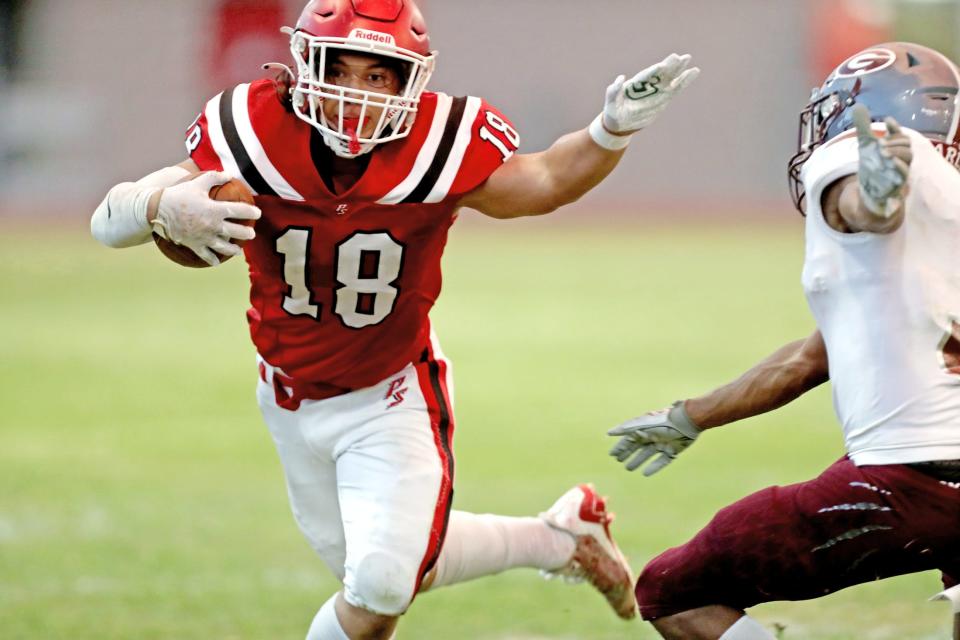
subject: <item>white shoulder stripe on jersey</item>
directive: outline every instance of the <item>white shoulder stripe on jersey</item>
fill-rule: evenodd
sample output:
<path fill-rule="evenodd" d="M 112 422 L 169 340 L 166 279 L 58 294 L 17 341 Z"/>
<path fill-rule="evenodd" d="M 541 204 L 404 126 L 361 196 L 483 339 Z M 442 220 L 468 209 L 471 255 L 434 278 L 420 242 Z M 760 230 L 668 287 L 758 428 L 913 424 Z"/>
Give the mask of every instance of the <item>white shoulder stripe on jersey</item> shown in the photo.
<path fill-rule="evenodd" d="M 480 98 L 470 96 L 468 100 L 448 159 L 436 183 L 431 191 L 423 201 L 425 203 L 438 203 L 446 197 L 457 175 L 472 137 L 472 128 L 482 103 Z"/>
<path fill-rule="evenodd" d="M 244 178 L 224 136 L 220 116 L 220 105 L 222 93 L 208 101 L 205 111 L 211 143 L 222 164 L 224 172 L 236 179 L 240 180 L 249 188 L 251 187 Z"/>
<path fill-rule="evenodd" d="M 241 142 L 254 166 L 266 182 L 276 193 L 280 197 L 287 200 L 304 201 L 303 197 L 287 182 L 271 162 L 253 129 L 248 108 L 249 84 L 239 84 L 233 92 L 232 105 L 233 119 Z"/>
<path fill-rule="evenodd" d="M 410 173 L 405 179 L 386 195 L 378 201 L 378 204 L 398 204 L 408 197 L 420 183 L 432 164 L 442 138 L 453 100 L 449 95 L 437 93 L 437 104 L 427 137 L 418 154 Z"/>

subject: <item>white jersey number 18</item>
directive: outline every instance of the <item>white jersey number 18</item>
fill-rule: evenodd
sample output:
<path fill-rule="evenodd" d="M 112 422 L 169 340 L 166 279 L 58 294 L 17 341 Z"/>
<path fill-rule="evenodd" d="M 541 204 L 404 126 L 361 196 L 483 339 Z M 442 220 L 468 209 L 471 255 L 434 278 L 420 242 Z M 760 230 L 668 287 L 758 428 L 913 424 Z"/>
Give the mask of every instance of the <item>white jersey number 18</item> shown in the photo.
<path fill-rule="evenodd" d="M 335 279 L 334 312 L 346 326 L 357 329 L 381 323 L 393 310 L 399 293 L 396 283 L 401 271 L 404 247 L 385 232 L 356 232 L 335 246 Z M 289 227 L 276 240 L 276 250 L 283 258 L 283 275 L 289 289 L 282 302 L 283 310 L 292 315 L 307 315 L 321 321 L 322 311 L 308 286 L 309 266 L 308 258 L 312 230 L 307 228 Z"/>

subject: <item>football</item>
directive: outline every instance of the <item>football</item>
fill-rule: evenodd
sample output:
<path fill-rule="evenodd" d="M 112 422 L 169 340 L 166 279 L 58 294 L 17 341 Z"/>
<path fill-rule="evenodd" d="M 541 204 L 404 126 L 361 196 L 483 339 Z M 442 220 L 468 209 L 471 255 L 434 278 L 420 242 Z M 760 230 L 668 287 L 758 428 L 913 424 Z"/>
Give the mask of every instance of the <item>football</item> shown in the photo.
<path fill-rule="evenodd" d="M 211 267 L 189 248 L 185 246 L 176 244 L 153 232 L 153 238 L 157 247 L 168 259 L 182 266 L 194 268 Z M 241 202 L 251 205 L 255 204 L 252 192 L 244 183 L 237 179 L 233 179 L 221 185 L 214 186 L 209 193 L 211 199 L 222 201 Z M 255 224 L 255 220 L 231 220 L 251 227 Z M 221 263 L 233 257 L 215 252 Z M 244 241 L 233 239 L 234 243 L 242 246 Z"/>

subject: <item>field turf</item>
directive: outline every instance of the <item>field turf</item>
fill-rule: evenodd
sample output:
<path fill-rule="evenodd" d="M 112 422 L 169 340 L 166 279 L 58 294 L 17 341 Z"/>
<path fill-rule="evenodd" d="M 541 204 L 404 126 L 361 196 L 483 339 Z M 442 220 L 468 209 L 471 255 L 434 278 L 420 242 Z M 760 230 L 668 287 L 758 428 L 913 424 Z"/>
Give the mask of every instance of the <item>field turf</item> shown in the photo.
<path fill-rule="evenodd" d="M 0 224 L 0 280 L 3 339 L 0 356 L 0 639 L 301 639 L 316 609 L 337 586 L 302 538 L 289 514 L 279 465 L 254 401 L 255 368 L 243 316 L 246 294 L 244 266 L 239 259 L 219 269 L 195 272 L 167 263 L 151 246 L 116 252 L 95 244 L 79 224 Z M 593 480 L 619 514 L 613 530 L 636 568 L 664 548 L 686 541 L 718 508 L 759 487 L 808 479 L 843 453 L 827 387 L 815 391 L 785 410 L 707 435 L 665 471 L 650 479 L 627 473 L 605 455 L 612 442 L 603 431 L 625 418 L 718 385 L 777 347 L 812 330 L 799 283 L 802 225 L 799 219 L 777 225 L 605 223 L 598 227 L 540 222 L 491 223 L 468 220 L 454 231 L 445 260 L 445 291 L 433 316 L 447 354 L 455 362 L 457 386 L 457 509 L 535 515 L 574 483 Z M 522 570 L 422 595 L 402 622 L 399 638 L 487 640 L 655 638 L 648 625 L 620 622 L 590 588 L 542 581 L 534 571 Z M 817 601 L 766 605 L 752 611 L 766 625 L 783 625 L 786 640 L 948 638 L 948 608 L 925 600 L 940 588 L 937 574 L 929 573 L 856 587 Z"/>

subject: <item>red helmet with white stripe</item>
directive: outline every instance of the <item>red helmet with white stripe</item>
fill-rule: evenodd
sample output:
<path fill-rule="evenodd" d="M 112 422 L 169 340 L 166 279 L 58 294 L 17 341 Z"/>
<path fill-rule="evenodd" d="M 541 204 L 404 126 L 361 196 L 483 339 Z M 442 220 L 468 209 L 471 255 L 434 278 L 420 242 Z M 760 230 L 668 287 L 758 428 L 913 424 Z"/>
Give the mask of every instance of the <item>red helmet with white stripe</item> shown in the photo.
<path fill-rule="evenodd" d="M 436 53 L 431 51 L 425 22 L 413 0 L 311 0 L 302 12 L 295 29 L 289 29 L 291 50 L 297 67 L 297 82 L 293 92 L 294 113 L 321 131 L 326 143 L 341 157 L 352 158 L 371 151 L 377 144 L 405 137 L 410 131 L 421 96 L 434 67 Z M 337 54 L 343 52 L 381 57 L 395 63 L 404 71 L 401 86 L 396 95 L 340 86 L 327 82 L 327 67 Z M 366 115 L 379 110 L 380 116 L 375 128 L 367 137 L 359 137 L 356 131 L 345 128 L 342 108 L 337 122 L 329 122 L 320 106 L 325 99 L 361 106 L 361 123 Z"/>

